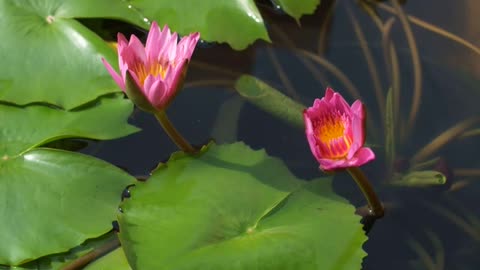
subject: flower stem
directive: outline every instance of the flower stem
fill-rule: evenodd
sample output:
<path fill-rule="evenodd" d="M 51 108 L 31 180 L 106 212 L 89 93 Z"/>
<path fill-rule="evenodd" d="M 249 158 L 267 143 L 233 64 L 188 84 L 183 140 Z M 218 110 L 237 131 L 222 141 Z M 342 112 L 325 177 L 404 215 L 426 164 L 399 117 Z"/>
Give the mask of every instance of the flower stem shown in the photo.
<path fill-rule="evenodd" d="M 183 137 L 176 129 L 171 122 L 167 116 L 164 110 L 159 111 L 155 112 L 155 116 L 160 124 L 167 134 L 178 147 L 183 151 L 187 153 L 195 153 L 196 151 L 194 147 L 184 138 Z"/>
<path fill-rule="evenodd" d="M 366 176 L 363 172 L 359 167 L 351 167 L 347 169 L 348 172 L 353 178 L 364 195 L 368 203 L 370 210 L 371 215 L 376 218 L 381 218 L 384 214 L 384 210 L 383 206 L 378 198 Z"/>

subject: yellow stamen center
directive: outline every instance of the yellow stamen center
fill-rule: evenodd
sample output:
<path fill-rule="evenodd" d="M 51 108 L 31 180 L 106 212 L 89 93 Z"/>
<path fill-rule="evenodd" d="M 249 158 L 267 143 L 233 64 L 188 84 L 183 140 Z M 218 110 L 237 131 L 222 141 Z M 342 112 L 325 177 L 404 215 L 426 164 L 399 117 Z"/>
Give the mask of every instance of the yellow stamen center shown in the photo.
<path fill-rule="evenodd" d="M 329 144 L 334 140 L 340 138 L 344 136 L 345 128 L 344 124 L 339 117 L 329 116 L 324 118 L 323 118 L 319 124 L 318 125 L 316 131 L 316 135 L 319 140 L 327 144 Z"/>
<path fill-rule="evenodd" d="M 154 77 L 161 76 L 162 79 L 164 79 L 166 74 L 167 69 L 166 66 L 161 65 L 158 61 L 149 65 L 149 69 L 142 63 L 137 63 L 134 69 L 134 71 L 138 78 L 140 85 L 143 86 L 145 80 L 148 76 L 149 75 L 153 75 Z"/>

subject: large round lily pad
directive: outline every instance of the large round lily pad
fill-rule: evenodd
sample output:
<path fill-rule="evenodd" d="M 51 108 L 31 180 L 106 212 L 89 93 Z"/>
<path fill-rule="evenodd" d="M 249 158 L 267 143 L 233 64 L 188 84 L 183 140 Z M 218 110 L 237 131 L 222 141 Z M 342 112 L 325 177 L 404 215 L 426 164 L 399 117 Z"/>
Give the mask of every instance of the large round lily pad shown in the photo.
<path fill-rule="evenodd" d="M 0 264 L 15 265 L 49 254 L 67 251 L 89 238 L 98 237 L 111 229 L 111 222 L 115 217 L 122 190 L 128 185 L 132 183 L 135 179 L 119 169 L 105 162 L 85 155 L 59 150 L 41 148 L 28 151 L 22 155 L 13 158 L 5 157 L 0 160 L 0 216 L 2 216 L 2 229 L 0 235 L 2 242 L 0 246 Z"/>
<path fill-rule="evenodd" d="M 229 145 L 211 145 L 198 156 L 175 155 L 164 165 L 159 167 L 145 183 L 138 183 L 131 191 L 131 197 L 121 204 L 123 213 L 119 214 L 120 238 L 132 269 L 166 269 L 170 270 L 185 269 L 227 269 L 232 270 L 255 269 L 269 270 L 288 269 L 302 270 L 319 269 L 359 269 L 365 253 L 361 247 L 366 238 L 359 222 L 360 218 L 354 214 L 354 207 L 332 192 L 330 179 L 319 179 L 309 182 L 297 179 L 280 160 L 270 157 L 263 151 L 253 151 L 241 142 Z"/>
<path fill-rule="evenodd" d="M 0 5 L 0 35 L 3 39 L 0 43 L 0 58 L 3 62 L 0 66 L 0 100 L 6 101 L 22 105 L 34 102 L 45 102 L 69 109 L 94 99 L 103 94 L 120 91 L 113 81 L 100 60 L 103 55 L 111 63 L 116 62 L 116 54 L 101 38 L 77 21 L 74 17 L 91 17 L 96 16 L 112 18 L 123 18 L 141 25 L 140 15 L 132 9 L 128 9 L 127 5 L 124 1 L 114 0 L 89 1 L 61 0 L 27 1 L 22 0 L 1 0 Z"/>
<path fill-rule="evenodd" d="M 89 238 L 100 236 L 111 229 L 111 221 L 114 219 L 122 190 L 136 179 L 114 166 L 89 156 L 66 151 L 43 148 L 35 148 L 39 145 L 62 138 L 78 137 L 100 139 L 110 139 L 127 135 L 137 130 L 126 122 L 132 110 L 132 103 L 117 96 L 101 98 L 96 104 L 74 111 L 67 111 L 39 105 L 23 107 L 0 104 L 0 215 L 2 219 L 0 254 L 0 264 L 17 265 L 49 254 L 67 251 Z"/>

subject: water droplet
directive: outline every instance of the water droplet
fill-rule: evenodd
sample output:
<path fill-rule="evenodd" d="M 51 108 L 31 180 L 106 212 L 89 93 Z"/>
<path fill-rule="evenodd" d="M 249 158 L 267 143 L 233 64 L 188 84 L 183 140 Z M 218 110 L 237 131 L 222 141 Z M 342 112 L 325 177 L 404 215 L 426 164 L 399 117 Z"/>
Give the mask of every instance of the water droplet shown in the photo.
<path fill-rule="evenodd" d="M 133 184 L 129 185 L 122 191 L 121 198 L 122 201 L 127 198 L 130 198 L 131 197 L 130 190 L 131 186 L 132 187 L 136 185 Z"/>
<path fill-rule="evenodd" d="M 277 14 L 283 15 L 287 14 L 285 12 L 280 5 L 276 0 L 270 0 L 270 1 L 272 5 L 273 11 Z"/>
<path fill-rule="evenodd" d="M 197 44 L 198 47 L 201 48 L 211 48 L 216 46 L 219 44 L 216 42 L 212 42 L 206 41 L 202 39 L 200 39 Z"/>
<path fill-rule="evenodd" d="M 118 211 L 121 213 L 123 213 L 123 209 L 120 207 L 118 207 Z"/>

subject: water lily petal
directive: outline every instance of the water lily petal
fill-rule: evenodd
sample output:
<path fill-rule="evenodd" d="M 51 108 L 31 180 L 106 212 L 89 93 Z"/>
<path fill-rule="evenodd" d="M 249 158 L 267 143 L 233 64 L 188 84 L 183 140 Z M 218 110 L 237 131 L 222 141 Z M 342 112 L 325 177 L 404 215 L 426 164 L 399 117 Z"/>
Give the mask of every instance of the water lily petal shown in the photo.
<path fill-rule="evenodd" d="M 320 159 L 319 162 L 319 166 L 321 170 L 328 171 L 343 169 L 349 167 L 349 165 L 347 161 L 342 159 L 338 160 L 324 159 Z"/>
<path fill-rule="evenodd" d="M 144 83 L 143 84 L 143 90 L 142 90 L 145 96 L 146 97 L 148 98 L 150 94 L 150 91 L 152 91 L 152 85 L 155 84 L 153 83 L 159 79 L 152 75 L 148 75 L 145 79 Z M 150 99 L 149 100 L 150 102 Z"/>
<path fill-rule="evenodd" d="M 170 95 L 169 90 L 166 86 L 164 82 L 161 80 L 155 80 L 151 86 L 150 85 L 149 93 L 147 97 L 150 101 L 153 106 L 159 110 L 161 110 L 165 108 L 165 104 L 170 101 L 168 97 Z"/>
<path fill-rule="evenodd" d="M 146 62 L 146 56 L 145 49 L 141 41 L 134 35 L 132 35 L 129 42 L 128 46 L 125 50 L 125 55 L 134 56 L 136 60 L 136 61 L 140 61 L 144 63 Z M 131 63 L 128 64 L 131 65 Z"/>
<path fill-rule="evenodd" d="M 365 128 L 366 124 L 365 109 L 363 104 L 358 100 L 352 104 L 351 110 L 353 113 L 352 121 L 352 125 L 353 137 L 355 143 L 356 141 L 359 145 L 363 145 L 365 142 L 365 132 L 366 132 Z"/>
<path fill-rule="evenodd" d="M 151 25 L 150 30 L 147 37 L 145 49 L 147 59 L 155 61 L 156 60 L 160 50 L 162 43 L 160 42 L 161 34 L 160 29 L 157 23 L 154 20 Z"/>
<path fill-rule="evenodd" d="M 333 96 L 330 100 L 330 103 L 334 105 L 336 110 L 341 111 L 339 112 L 344 113 L 350 115 L 351 115 L 350 108 L 350 107 L 346 101 L 340 94 L 336 93 L 335 92 Z"/>
<path fill-rule="evenodd" d="M 110 64 L 103 59 L 104 64 L 114 80 L 127 94 L 137 106 L 148 112 L 153 112 L 157 110 L 163 110 L 171 101 L 181 87 L 185 76 L 188 63 L 199 37 L 199 33 L 194 33 L 184 38 L 179 47 L 176 33 L 172 33 L 166 24 L 162 31 L 156 22 L 152 22 L 145 47 L 142 42 L 133 34 L 128 41 L 123 34 L 119 33 L 117 49 L 118 53 L 120 74 L 115 71 Z"/>
<path fill-rule="evenodd" d="M 125 91 L 125 83 L 122 77 L 123 76 L 120 76 L 108 62 L 102 57 L 101 59 L 108 72 L 109 72 L 112 77 L 117 84 L 122 90 L 123 91 Z"/>
<path fill-rule="evenodd" d="M 176 40 L 172 40 L 172 35 L 170 30 L 168 26 L 166 24 L 161 32 L 160 39 L 161 46 L 159 49 L 157 57 L 157 61 L 162 62 L 162 63 L 169 60 L 167 57 L 168 53 L 168 49 L 171 47 L 170 44 L 172 41 L 176 43 Z"/>
<path fill-rule="evenodd" d="M 319 147 L 317 145 L 317 140 L 314 133 L 313 126 L 312 122 L 307 112 L 307 110 L 304 110 L 303 116 L 305 125 L 305 129 L 307 140 L 309 144 L 310 149 L 314 157 L 318 160 L 321 158 L 321 155 Z"/>
<path fill-rule="evenodd" d="M 361 148 L 362 145 L 355 141 L 354 141 L 351 146 L 348 153 L 346 158 L 349 159 L 353 159 L 354 157 L 357 153 L 358 149 Z"/>
<path fill-rule="evenodd" d="M 170 38 L 170 40 L 166 45 L 164 53 L 165 56 L 164 57 L 171 63 L 177 64 L 175 62 L 175 61 L 177 53 L 177 45 L 178 35 L 177 33 L 173 33 Z"/>
<path fill-rule="evenodd" d="M 363 147 L 365 140 L 365 112 L 364 105 L 358 100 L 350 106 L 340 94 L 335 92 L 331 88 L 327 88 L 324 98 L 314 100 L 313 106 L 304 110 L 303 116 L 305 125 L 305 131 L 310 150 L 319 163 L 321 170 L 333 170 L 359 166 L 374 159 L 375 155 L 370 148 Z"/>
<path fill-rule="evenodd" d="M 326 88 L 328 89 L 326 89 L 324 97 L 327 102 L 329 102 L 332 98 L 335 92 L 332 88 L 328 87 Z"/>
<path fill-rule="evenodd" d="M 361 166 L 375 159 L 375 155 L 373 151 L 370 148 L 366 147 L 362 147 L 357 151 L 355 156 L 354 159 L 355 163 L 350 165 L 355 166 L 357 166 L 355 167 Z"/>
<path fill-rule="evenodd" d="M 174 91 L 176 92 L 181 89 L 185 78 L 188 66 L 188 59 L 184 59 L 180 61 L 180 63 L 175 66 L 168 66 L 166 73 L 166 78 L 168 78 L 168 87 Z"/>
<path fill-rule="evenodd" d="M 320 99 L 315 99 L 313 107 L 308 108 L 307 111 L 308 114 L 311 119 L 319 118 L 324 115 L 327 114 L 331 113 L 332 111 L 333 106 L 324 99 Z"/>
<path fill-rule="evenodd" d="M 183 59 L 188 59 L 189 61 L 191 57 L 198 41 L 200 36 L 198 32 L 182 38 L 178 44 L 177 49 L 177 55 L 176 60 L 179 61 Z"/>

